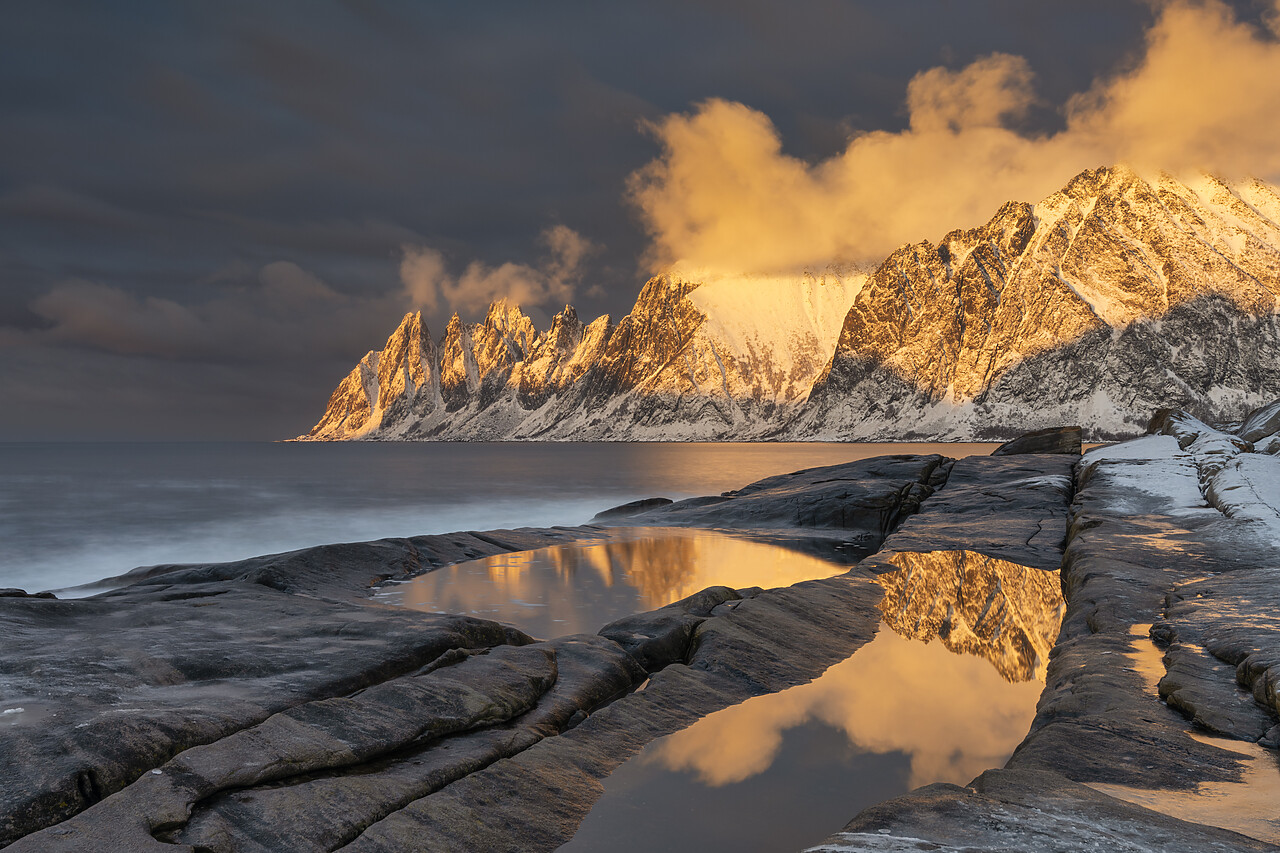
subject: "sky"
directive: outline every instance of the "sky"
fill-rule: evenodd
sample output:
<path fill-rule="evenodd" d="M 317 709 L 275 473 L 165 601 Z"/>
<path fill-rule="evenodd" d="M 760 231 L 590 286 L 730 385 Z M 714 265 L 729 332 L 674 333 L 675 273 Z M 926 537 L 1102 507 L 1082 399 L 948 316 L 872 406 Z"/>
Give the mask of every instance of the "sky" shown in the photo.
<path fill-rule="evenodd" d="M 0 440 L 274 440 L 304 433 L 321 416 L 329 393 L 365 352 L 380 347 L 406 310 L 420 310 L 438 335 L 453 311 L 472 321 L 499 295 L 519 301 L 540 326 L 567 301 L 585 318 L 625 314 L 649 275 L 784 274 L 835 266 L 869 267 L 898 245 L 981 224 L 1007 199 L 1037 201 L 1083 169 L 1120 162 L 1280 179 L 1280 8 L 1273 2 L 1127 2 L 1123 0 L 797 0 L 691 0 L 641 3 L 304 1 L 300 2 L 54 2 L 0 4 Z"/>

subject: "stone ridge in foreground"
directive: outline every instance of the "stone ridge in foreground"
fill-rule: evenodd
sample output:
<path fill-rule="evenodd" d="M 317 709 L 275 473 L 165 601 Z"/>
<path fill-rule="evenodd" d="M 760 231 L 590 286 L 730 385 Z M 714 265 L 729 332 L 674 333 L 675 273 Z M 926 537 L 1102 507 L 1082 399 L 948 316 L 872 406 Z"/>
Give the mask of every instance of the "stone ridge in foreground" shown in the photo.
<path fill-rule="evenodd" d="M 1032 729 L 1004 768 L 989 770 L 967 786 L 933 785 L 869 808 L 811 852 L 938 850 L 1040 851 L 1276 851 L 1280 830 L 1272 811 L 1257 815 L 1228 806 L 1192 822 L 1192 810 L 1170 804 L 1171 814 L 1160 814 L 1125 801 L 1151 791 L 1184 792 L 1194 800 L 1201 784 L 1215 782 L 1218 793 L 1243 780 L 1247 758 L 1203 740 L 1207 734 L 1258 744 L 1262 773 L 1275 772 L 1280 673 L 1280 568 L 1280 460 L 1256 449 L 1273 447 L 1271 435 L 1253 434 L 1254 441 L 1211 428 L 1184 413 L 1165 410 L 1152 420 L 1154 435 L 1087 453 L 1078 465 L 1062 572 L 1067 609 Z M 1133 659 L 1145 643 L 1146 625 L 1165 653 L 1158 687 L 1149 685 Z"/>
<path fill-rule="evenodd" d="M 1062 566 L 1065 611 L 1033 728 L 1004 769 L 990 769 L 967 787 L 934 785 L 871 808 L 816 850 L 1276 850 L 1264 841 L 1145 809 L 1122 799 L 1126 786 L 1192 790 L 1198 781 L 1240 779 L 1241 756 L 1188 736 L 1191 727 L 1274 747 L 1280 636 L 1272 627 L 1277 606 L 1276 465 L 1268 434 L 1251 441 L 1167 412 L 1152 425 L 1160 434 L 1075 457 L 1050 454 L 974 457 L 954 462 L 935 456 L 888 457 L 769 478 L 725 495 L 650 509 L 671 524 L 708 525 L 801 548 L 847 543 L 871 555 L 843 575 L 772 590 L 713 587 L 667 607 L 621 619 L 597 633 L 539 640 L 486 620 L 406 611 L 377 604 L 368 595 L 377 584 L 475 557 L 605 536 L 601 527 L 468 533 L 318 548 L 219 565 L 154 567 L 117 579 L 118 589 L 76 601 L 0 596 L 0 614 L 14 639 L 0 648 L 0 687 L 7 696 L 40 696 L 40 720 L 4 730 L 0 760 L 11 769 L 0 802 L 0 841 L 15 851 L 553 850 L 572 837 L 614 768 L 646 744 L 726 705 L 808 681 L 870 640 L 889 606 L 925 628 L 950 611 L 941 591 L 951 584 L 991 605 L 959 607 L 948 617 L 950 639 L 1012 671 L 1042 666 L 1046 629 L 1032 620 L 1036 583 L 1015 594 L 1017 577 Z M 1133 667 L 1133 624 L 1147 624 L 1168 649 L 1158 697 Z M 891 582 L 894 571 L 913 571 L 913 588 Z M 997 561 L 1004 574 L 985 578 L 983 566 Z"/>
<path fill-rule="evenodd" d="M 374 584 L 483 555 L 597 538 L 603 530 L 591 527 L 459 534 L 330 546 L 224 564 L 151 567 L 114 580 L 120 588 L 84 599 L 0 598 L 0 613 L 11 633 L 0 655 L 5 696 L 41 696 L 38 725 L 8 728 L 0 742 L 0 759 L 11 771 L 0 797 L 0 838 L 16 850 L 218 850 L 411 849 L 425 837 L 418 815 L 451 810 L 452 793 L 471 787 L 500 804 L 440 838 L 440 849 L 501 849 L 480 839 L 503 834 L 512 849 L 552 848 L 571 834 L 598 794 L 600 778 L 649 740 L 727 704 L 808 680 L 871 638 L 878 620 L 879 588 L 866 577 L 847 576 L 776 590 L 712 588 L 668 608 L 623 620 L 595 635 L 572 635 L 542 642 L 495 623 L 464 616 L 426 614 L 379 605 L 367 598 Z M 864 541 L 868 531 L 888 530 L 932 490 L 941 457 L 898 458 L 882 476 L 851 476 L 843 491 L 844 513 L 811 518 L 831 546 L 851 536 L 873 550 L 881 538 Z M 503 825 L 502 808 L 537 804 L 535 777 L 557 792 L 555 810 Z M 751 505 L 781 513 L 796 495 L 783 487 L 774 500 L 759 494 Z"/>

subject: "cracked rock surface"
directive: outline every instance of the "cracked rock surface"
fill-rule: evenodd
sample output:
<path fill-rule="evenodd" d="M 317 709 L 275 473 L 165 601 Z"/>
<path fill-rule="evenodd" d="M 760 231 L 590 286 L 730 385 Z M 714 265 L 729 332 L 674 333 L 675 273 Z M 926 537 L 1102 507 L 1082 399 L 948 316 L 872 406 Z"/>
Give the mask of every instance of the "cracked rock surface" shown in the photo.
<path fill-rule="evenodd" d="M 1217 797 L 1247 779 L 1250 761 L 1264 778 L 1280 773 L 1275 750 L 1280 643 L 1275 617 L 1280 610 L 1280 550 L 1274 493 L 1280 474 L 1276 458 L 1255 451 L 1267 438 L 1219 431 L 1182 412 L 1161 411 L 1151 421 L 1151 436 L 1087 452 L 1075 469 L 1075 489 L 1061 571 L 1066 610 L 1032 728 L 1004 768 L 987 771 L 967 786 L 932 785 L 868 809 L 813 851 L 1005 850 L 1230 851 L 1280 850 L 1275 814 L 1247 814 L 1228 805 L 1209 814 L 1152 811 L 1123 798 L 1159 805 L 1162 793 L 1195 796 L 1210 784 Z M 1244 421 L 1255 431 L 1273 415 L 1269 406 Z M 1204 736 L 1228 737 L 1243 743 L 1239 750 L 1222 748 Z M 1142 661 L 1154 658 L 1153 672 Z"/>
<path fill-rule="evenodd" d="M 600 527 L 470 533 L 325 547 L 218 565 L 149 567 L 110 581 L 111 590 L 76 600 L 0 595 L 6 642 L 0 650 L 0 689 L 25 712 L 0 738 L 0 759 L 10 771 L 0 798 L 0 843 L 15 851 L 553 850 L 571 838 L 616 767 L 649 743 L 728 705 L 809 681 L 868 642 L 882 620 L 990 659 L 1016 677 L 1048 669 L 1032 729 L 1004 768 L 988 770 L 967 786 L 932 785 L 866 810 L 816 851 L 1275 850 L 1267 841 L 1126 802 L 1122 787 L 1186 792 L 1243 779 L 1249 759 L 1190 733 L 1226 736 L 1275 754 L 1280 666 L 1279 501 L 1280 460 L 1262 451 L 1271 440 L 1216 430 L 1180 412 L 1153 419 L 1151 436 L 1077 456 L 1037 453 L 962 459 L 896 456 L 773 477 L 721 496 L 650 507 L 614 523 L 712 527 L 809 551 L 847 544 L 869 557 L 841 575 L 770 590 L 712 587 L 666 607 L 617 620 L 597 633 L 538 639 L 487 620 L 398 609 L 371 600 L 374 585 L 484 555 L 592 540 L 608 533 Z"/>
<path fill-rule="evenodd" d="M 850 574 L 768 591 L 713 587 L 666 608 L 617 621 L 596 635 L 573 635 L 540 641 L 488 620 L 397 609 L 370 600 L 373 585 L 475 557 L 597 538 L 601 527 L 457 534 L 322 547 L 217 565 L 147 567 L 101 584 L 115 588 L 82 600 L 0 597 L 0 613 L 11 639 L 0 653 L 0 686 L 23 706 L 23 719 L 0 738 L 0 759 L 11 769 L 0 803 L 0 841 L 15 851 L 552 849 L 570 836 L 600 791 L 599 780 L 651 739 L 683 727 L 713 709 L 809 680 L 872 638 L 881 591 L 867 576 Z M 840 518 L 844 530 L 865 531 L 873 546 L 941 482 L 942 457 L 928 456 L 856 463 L 828 479 L 808 473 L 770 480 L 748 504 L 773 517 L 785 500 L 809 502 L 814 512 L 782 520 L 794 531 Z M 839 489 L 839 506 L 821 514 L 830 489 Z"/>

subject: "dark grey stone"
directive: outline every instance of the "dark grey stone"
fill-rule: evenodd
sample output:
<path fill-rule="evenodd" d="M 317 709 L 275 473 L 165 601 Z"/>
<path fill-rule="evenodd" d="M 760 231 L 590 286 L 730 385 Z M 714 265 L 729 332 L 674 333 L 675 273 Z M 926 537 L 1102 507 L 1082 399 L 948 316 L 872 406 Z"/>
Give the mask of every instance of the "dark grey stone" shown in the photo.
<path fill-rule="evenodd" d="M 1267 405 L 1251 411 L 1245 418 L 1238 431 L 1239 436 L 1248 442 L 1256 442 L 1264 438 L 1280 432 L 1280 399 Z"/>
<path fill-rule="evenodd" d="M 904 455 L 879 457 L 770 477 L 718 497 L 693 498 L 626 518 L 627 525 L 711 527 L 743 530 L 796 529 L 836 532 L 846 541 L 869 554 L 945 480 L 950 460 L 937 455 L 915 456 Z"/>
<path fill-rule="evenodd" d="M 1242 853 L 1246 851 L 1276 851 L 1276 847 L 1230 831 L 1187 822 L 1118 800 L 1051 772 L 1018 770 L 990 770 L 965 787 L 946 784 L 931 785 L 863 811 L 841 831 L 806 853 L 907 853 L 911 851 L 935 851 L 939 853 L 1027 853 L 1032 850 L 1059 853 L 1160 853 L 1195 850 L 1199 853 Z"/>
<path fill-rule="evenodd" d="M 656 508 L 672 504 L 673 500 L 663 497 L 653 497 L 634 501 L 607 509 L 597 513 L 591 521 L 600 521 L 631 516 Z"/>
<path fill-rule="evenodd" d="M 1079 456 L 1082 448 L 1082 429 L 1078 426 L 1066 426 L 1032 431 L 999 446 L 990 455 L 999 456 L 1025 454 L 1067 454 Z"/>
<path fill-rule="evenodd" d="M 221 564 L 151 566 L 108 581 L 112 590 L 82 599 L 0 598 L 8 641 L 0 654 L 5 695 L 21 699 L 32 724 L 10 727 L 0 745 L 0 761 L 17 771 L 5 780 L 0 839 L 20 850 L 302 850 L 372 842 L 366 827 L 396 825 L 423 802 L 447 802 L 453 793 L 527 762 L 553 787 L 589 767 L 590 794 L 549 807 L 567 816 L 567 838 L 599 792 L 598 779 L 648 741 L 729 703 L 808 680 L 868 640 L 875 630 L 880 589 L 863 577 L 843 576 L 779 591 L 708 589 L 676 605 L 610 625 L 602 635 L 536 643 L 519 632 L 485 620 L 419 613 L 374 604 L 367 597 L 375 584 L 475 557 L 599 537 L 599 527 L 455 534 L 321 547 Z M 938 481 L 939 457 L 904 457 L 826 478 L 814 471 L 783 488 L 765 487 L 748 503 L 776 514 L 785 494 L 817 511 L 833 487 L 868 516 L 867 526 L 890 530 Z M 486 826 L 503 827 L 503 816 L 550 808 L 528 793 L 503 797 Z M 476 850 L 489 828 L 453 834 L 453 843 Z M 559 745 L 524 756 L 547 737 Z M 518 848 L 537 839 L 507 835 Z M 630 691 L 652 672 L 644 691 Z"/>
<path fill-rule="evenodd" d="M 972 456 L 957 460 L 950 469 L 946 485 L 925 501 L 920 512 L 905 519 L 898 529 L 882 543 L 885 552 L 949 550 L 968 550 L 1038 569 L 1056 570 L 1060 565 L 1067 527 L 1067 512 L 1073 492 L 1072 480 L 1074 461 L 1070 456 L 1051 454 L 1033 454 L 1008 457 Z M 893 571 L 898 567 L 876 556 L 863 563 L 873 571 Z"/>

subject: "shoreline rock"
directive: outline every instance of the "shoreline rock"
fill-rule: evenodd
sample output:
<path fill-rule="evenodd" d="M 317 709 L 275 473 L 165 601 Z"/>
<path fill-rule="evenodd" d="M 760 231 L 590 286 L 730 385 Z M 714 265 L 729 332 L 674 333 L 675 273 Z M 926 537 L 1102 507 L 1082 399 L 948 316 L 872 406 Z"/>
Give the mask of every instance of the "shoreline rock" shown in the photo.
<path fill-rule="evenodd" d="M 1035 849 L 1045 839 L 1061 839 L 1060 850 L 1277 849 L 1255 839 L 1162 815 L 1085 786 L 1095 784 L 1184 789 L 1198 781 L 1240 779 L 1242 756 L 1187 736 L 1189 725 L 1275 748 L 1280 631 L 1273 629 L 1280 548 L 1258 508 L 1278 506 L 1255 466 L 1280 464 L 1240 437 L 1214 430 L 1181 413 L 1165 413 L 1146 438 L 1073 457 L 1049 452 L 981 457 L 893 456 L 772 477 L 719 496 L 665 504 L 616 518 L 615 526 L 706 526 L 809 551 L 867 556 L 842 575 L 769 590 L 713 587 L 665 608 L 620 619 L 598 633 L 540 640 L 482 618 L 403 611 L 369 599 L 376 585 L 484 555 L 599 539 L 608 526 L 476 532 L 328 546 L 216 565 L 145 567 L 110 581 L 119 587 L 85 599 L 0 597 L 0 615 L 13 639 L 0 650 L 0 685 L 33 717 L 0 737 L 0 761 L 13 770 L 0 801 L 0 843 L 15 851 L 103 850 L 553 850 L 572 836 L 614 768 L 649 742 L 730 704 L 808 681 L 870 641 L 885 609 L 966 647 L 992 646 L 993 663 L 1018 673 L 1044 666 L 1046 629 L 1032 625 L 1037 572 L 1062 570 L 1065 618 L 1047 661 L 1047 683 L 1031 730 L 1005 768 L 988 770 L 967 788 L 936 784 L 871 808 L 815 850 L 962 849 Z M 1168 664 L 1157 695 L 1132 666 L 1134 624 L 1151 624 Z"/>

